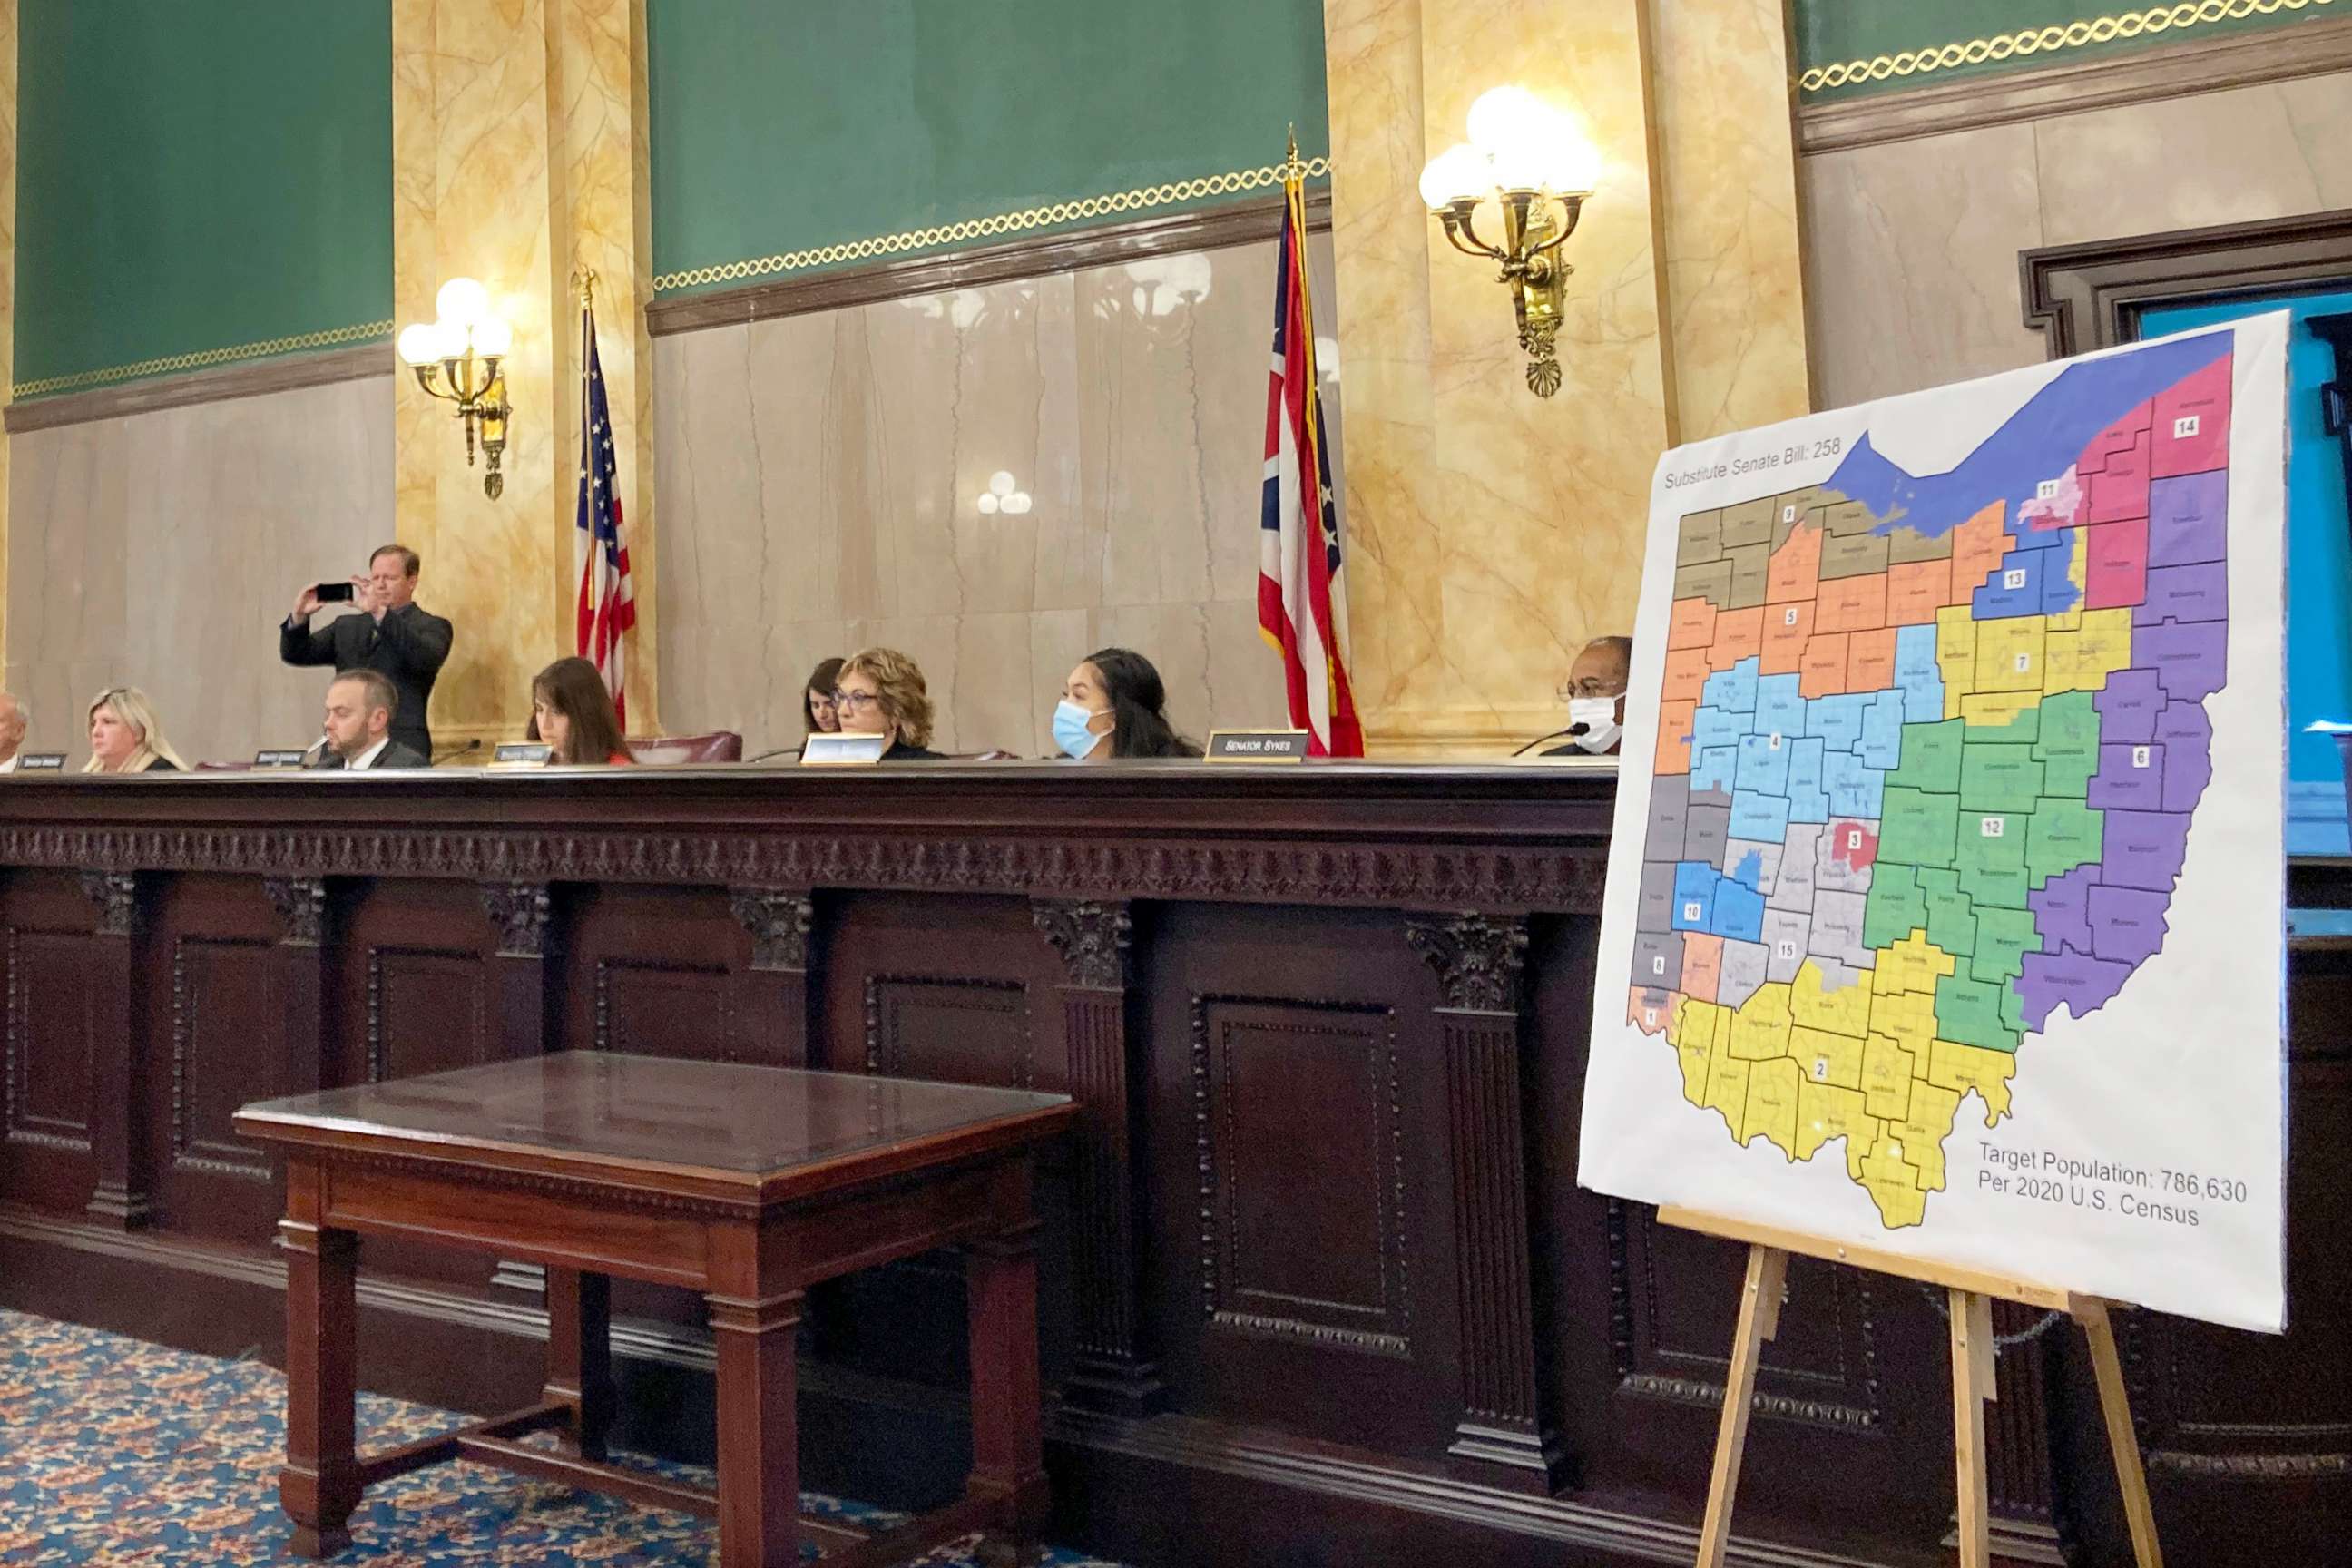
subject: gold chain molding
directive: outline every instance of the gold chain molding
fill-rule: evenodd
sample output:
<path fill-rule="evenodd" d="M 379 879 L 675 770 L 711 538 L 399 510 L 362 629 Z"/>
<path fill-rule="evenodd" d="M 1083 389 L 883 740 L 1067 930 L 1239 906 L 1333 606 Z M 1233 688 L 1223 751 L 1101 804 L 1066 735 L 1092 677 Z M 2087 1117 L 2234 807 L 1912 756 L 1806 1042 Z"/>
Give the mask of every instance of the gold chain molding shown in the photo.
<path fill-rule="evenodd" d="M 960 243 L 971 239 L 1020 234 L 1065 223 L 1160 207 L 1207 196 L 1239 194 L 1278 185 L 1292 164 L 1274 164 L 1088 197 L 951 224 L 655 276 L 652 281 L 656 294 L 717 283 L 737 281 Z M 1296 166 L 1303 178 L 1328 175 L 1331 161 L 1318 156 Z"/>
<path fill-rule="evenodd" d="M 387 320 L 243 344 L 227 346 L 14 384 L 8 392 L 11 399 L 33 397 L 110 382 L 202 368 L 302 350 L 322 348 L 391 337 L 394 323 Z"/>
<path fill-rule="evenodd" d="M 2117 15 L 2020 30 L 2004 35 L 1810 68 L 1798 79 L 1802 90 L 1814 91 L 2024 57 L 2283 12 L 2292 13 L 2332 4 L 2334 0 L 2184 0 Z"/>

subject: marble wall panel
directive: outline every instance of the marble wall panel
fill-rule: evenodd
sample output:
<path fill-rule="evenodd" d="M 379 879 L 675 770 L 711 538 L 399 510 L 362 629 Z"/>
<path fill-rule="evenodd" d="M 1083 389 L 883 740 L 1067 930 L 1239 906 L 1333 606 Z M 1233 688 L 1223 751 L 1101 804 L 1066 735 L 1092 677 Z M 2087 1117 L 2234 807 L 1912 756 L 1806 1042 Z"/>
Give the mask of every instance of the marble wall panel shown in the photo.
<path fill-rule="evenodd" d="M 279 665 L 276 628 L 303 584 L 361 571 L 370 550 L 393 537 L 393 381 L 375 377 L 254 397 L 204 404 L 21 434 L 14 438 L 6 681 L 35 710 L 29 746 L 87 756 L 83 709 L 107 685 L 138 684 L 156 699 L 167 733 L 188 759 L 247 759 L 259 746 L 305 743 L 317 733 L 323 673 Z M 436 605 L 435 564 L 428 559 L 419 598 Z"/>
<path fill-rule="evenodd" d="M 2042 335 L 2022 327 L 2018 294 L 2018 252 L 2045 243 L 2033 124 L 2021 122 L 1808 157 L 1801 173 L 1808 243 L 1806 291 L 1815 395 L 1822 407 L 1832 407 L 2021 366 L 2044 358 Z"/>
<path fill-rule="evenodd" d="M 2181 228 L 2258 220 L 2352 205 L 2352 153 L 2346 137 L 2352 125 L 2352 76 L 2340 73 L 2042 120 L 2034 125 L 2044 244 L 2066 244 Z"/>
<path fill-rule="evenodd" d="M 660 639 L 667 730 L 740 729 L 751 752 L 798 741 L 802 684 L 816 660 L 874 642 L 899 647 L 921 664 L 937 709 L 940 750 L 1049 752 L 1051 710 L 1071 665 L 1102 645 L 1129 645 L 1160 664 L 1180 726 L 1278 721 L 1283 709 L 1278 662 L 1255 633 L 1255 586 L 1275 246 L 1262 243 L 681 334 L 656 342 L 657 498 L 667 542 Z M 1032 500 L 1027 513 L 982 512 L 977 501 L 1001 469 Z M 1327 344 L 1325 408 L 1336 433 L 1339 372 L 1336 344 Z M 1329 246 L 1318 237 L 1309 247 L 1312 274 L 1330 289 Z"/>
<path fill-rule="evenodd" d="M 1832 407 L 2042 361 L 2043 337 L 2022 326 L 2018 255 L 2033 247 L 2278 217 L 2352 205 L 2352 74 L 2336 73 L 1820 154 L 1805 159 L 1800 174 L 1806 218 L 1809 329 L 1818 403 Z"/>

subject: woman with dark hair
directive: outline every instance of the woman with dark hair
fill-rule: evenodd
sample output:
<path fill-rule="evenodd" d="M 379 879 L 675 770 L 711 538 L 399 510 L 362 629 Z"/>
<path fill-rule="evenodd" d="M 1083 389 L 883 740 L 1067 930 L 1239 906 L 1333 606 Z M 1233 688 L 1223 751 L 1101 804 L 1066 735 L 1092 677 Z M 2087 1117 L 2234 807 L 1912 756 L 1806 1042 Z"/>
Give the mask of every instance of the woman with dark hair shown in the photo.
<path fill-rule="evenodd" d="M 583 658 L 569 657 L 554 661 L 534 677 L 531 688 L 533 712 L 528 738 L 550 744 L 553 763 L 569 765 L 635 763 L 635 758 L 622 732 L 620 721 L 597 666 Z"/>
<path fill-rule="evenodd" d="M 835 700 L 835 689 L 845 660 L 837 656 L 822 660 L 814 669 L 804 687 L 803 706 L 806 734 L 836 733 L 840 728 Z"/>
<path fill-rule="evenodd" d="M 1066 755 L 1086 763 L 1124 759 L 1180 757 L 1196 753 L 1197 747 L 1175 731 L 1164 713 L 1165 693 L 1160 675 L 1147 658 L 1128 649 L 1108 647 L 1091 655 L 1070 673 L 1054 719 L 1055 742 Z"/>

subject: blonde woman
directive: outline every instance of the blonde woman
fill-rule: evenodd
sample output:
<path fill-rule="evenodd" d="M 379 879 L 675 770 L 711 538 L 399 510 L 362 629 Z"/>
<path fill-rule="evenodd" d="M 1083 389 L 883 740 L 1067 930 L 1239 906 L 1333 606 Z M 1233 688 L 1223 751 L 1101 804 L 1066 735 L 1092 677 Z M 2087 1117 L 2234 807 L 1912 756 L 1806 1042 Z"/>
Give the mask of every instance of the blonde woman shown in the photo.
<path fill-rule="evenodd" d="M 103 690 L 89 706 L 88 714 L 91 758 L 84 766 L 83 773 L 117 774 L 150 772 L 184 772 L 187 765 L 163 733 L 159 718 L 150 699 L 139 689 L 124 687 Z"/>
<path fill-rule="evenodd" d="M 931 733 L 933 710 L 922 673 L 911 658 L 894 649 L 877 647 L 861 650 L 844 661 L 835 680 L 835 708 L 840 732 L 878 734 L 887 738 L 882 762 L 938 760 L 940 754 L 927 749 Z"/>

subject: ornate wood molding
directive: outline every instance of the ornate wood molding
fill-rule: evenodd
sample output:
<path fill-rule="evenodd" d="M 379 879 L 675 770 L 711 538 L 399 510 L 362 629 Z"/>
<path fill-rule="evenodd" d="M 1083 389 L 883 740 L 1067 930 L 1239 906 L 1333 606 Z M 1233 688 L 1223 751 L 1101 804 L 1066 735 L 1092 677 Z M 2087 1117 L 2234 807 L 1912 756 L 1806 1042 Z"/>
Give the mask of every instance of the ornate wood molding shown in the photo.
<path fill-rule="evenodd" d="M 1273 239 L 1280 233 L 1284 201 L 1278 193 L 1170 216 L 1103 225 L 1063 234 L 826 271 L 655 301 L 646 309 L 649 333 L 655 336 L 839 309 L 1115 264 L 1175 252 L 1197 252 Z M 1330 227 L 1330 191 L 1327 182 L 1306 192 L 1309 231 Z"/>
<path fill-rule="evenodd" d="M 2137 340 L 2143 313 L 2152 306 L 2229 299 L 2352 279 L 2352 208 L 2261 222 L 2230 225 L 2023 251 L 2020 258 L 2024 325 L 2043 331 L 2053 359 Z"/>
<path fill-rule="evenodd" d="M 138 876 L 124 872 L 85 870 L 81 873 L 81 889 L 96 910 L 95 931 L 99 934 L 129 938 L 140 934 L 145 923 Z"/>
<path fill-rule="evenodd" d="M 272 877 L 264 879 L 264 889 L 277 913 L 286 945 L 315 948 L 321 944 L 326 911 L 326 885 L 323 877 L 278 878 Z"/>
<path fill-rule="evenodd" d="M 1408 944 L 1436 970 L 1447 1009 L 1479 1013 L 1515 1015 L 1519 1011 L 1528 931 L 1525 920 L 1465 912 L 1451 917 L 1408 915 L 1406 931 Z"/>
<path fill-rule="evenodd" d="M 544 881 L 485 882 L 480 890 L 485 913 L 499 931 L 498 955 L 503 957 L 545 958 L 551 954 L 551 902 L 549 885 Z"/>
<path fill-rule="evenodd" d="M 807 970 L 810 936 L 814 926 L 814 903 L 805 889 L 740 886 L 730 888 L 730 907 L 736 920 L 749 931 L 753 940 L 752 969 L 766 972 Z"/>
<path fill-rule="evenodd" d="M 1127 843 L 971 834 L 869 839 L 854 845 L 831 833 L 667 832 L 386 827 L 371 830 L 193 826 L 161 829 L 126 826 L 0 827 L 0 864 L 72 869 L 206 871 L 288 876 L 395 876 L 479 879 L 499 887 L 541 886 L 556 880 L 1122 896 L 1382 907 L 1460 899 L 1491 908 L 1597 912 L 1606 865 L 1597 849 L 1411 843 L 1251 845 L 1195 840 Z"/>
<path fill-rule="evenodd" d="M 1880 94 L 1800 105 L 1797 112 L 1798 151 L 1811 154 L 2009 122 L 2178 97 L 2352 68 L 2352 19 L 2324 19 L 2253 32 L 2215 36 L 2138 51 Z"/>
<path fill-rule="evenodd" d="M 1064 962 L 1068 987 L 1117 992 L 1129 984 L 1132 921 L 1128 904 L 1123 901 L 1034 900 L 1032 904 L 1033 921 Z"/>
<path fill-rule="evenodd" d="M 254 361 L 221 368 L 163 376 L 75 394 L 10 404 L 5 410 L 5 429 L 12 435 L 188 405 L 236 399 L 394 374 L 398 366 L 390 343 L 380 342 L 334 351 Z"/>

